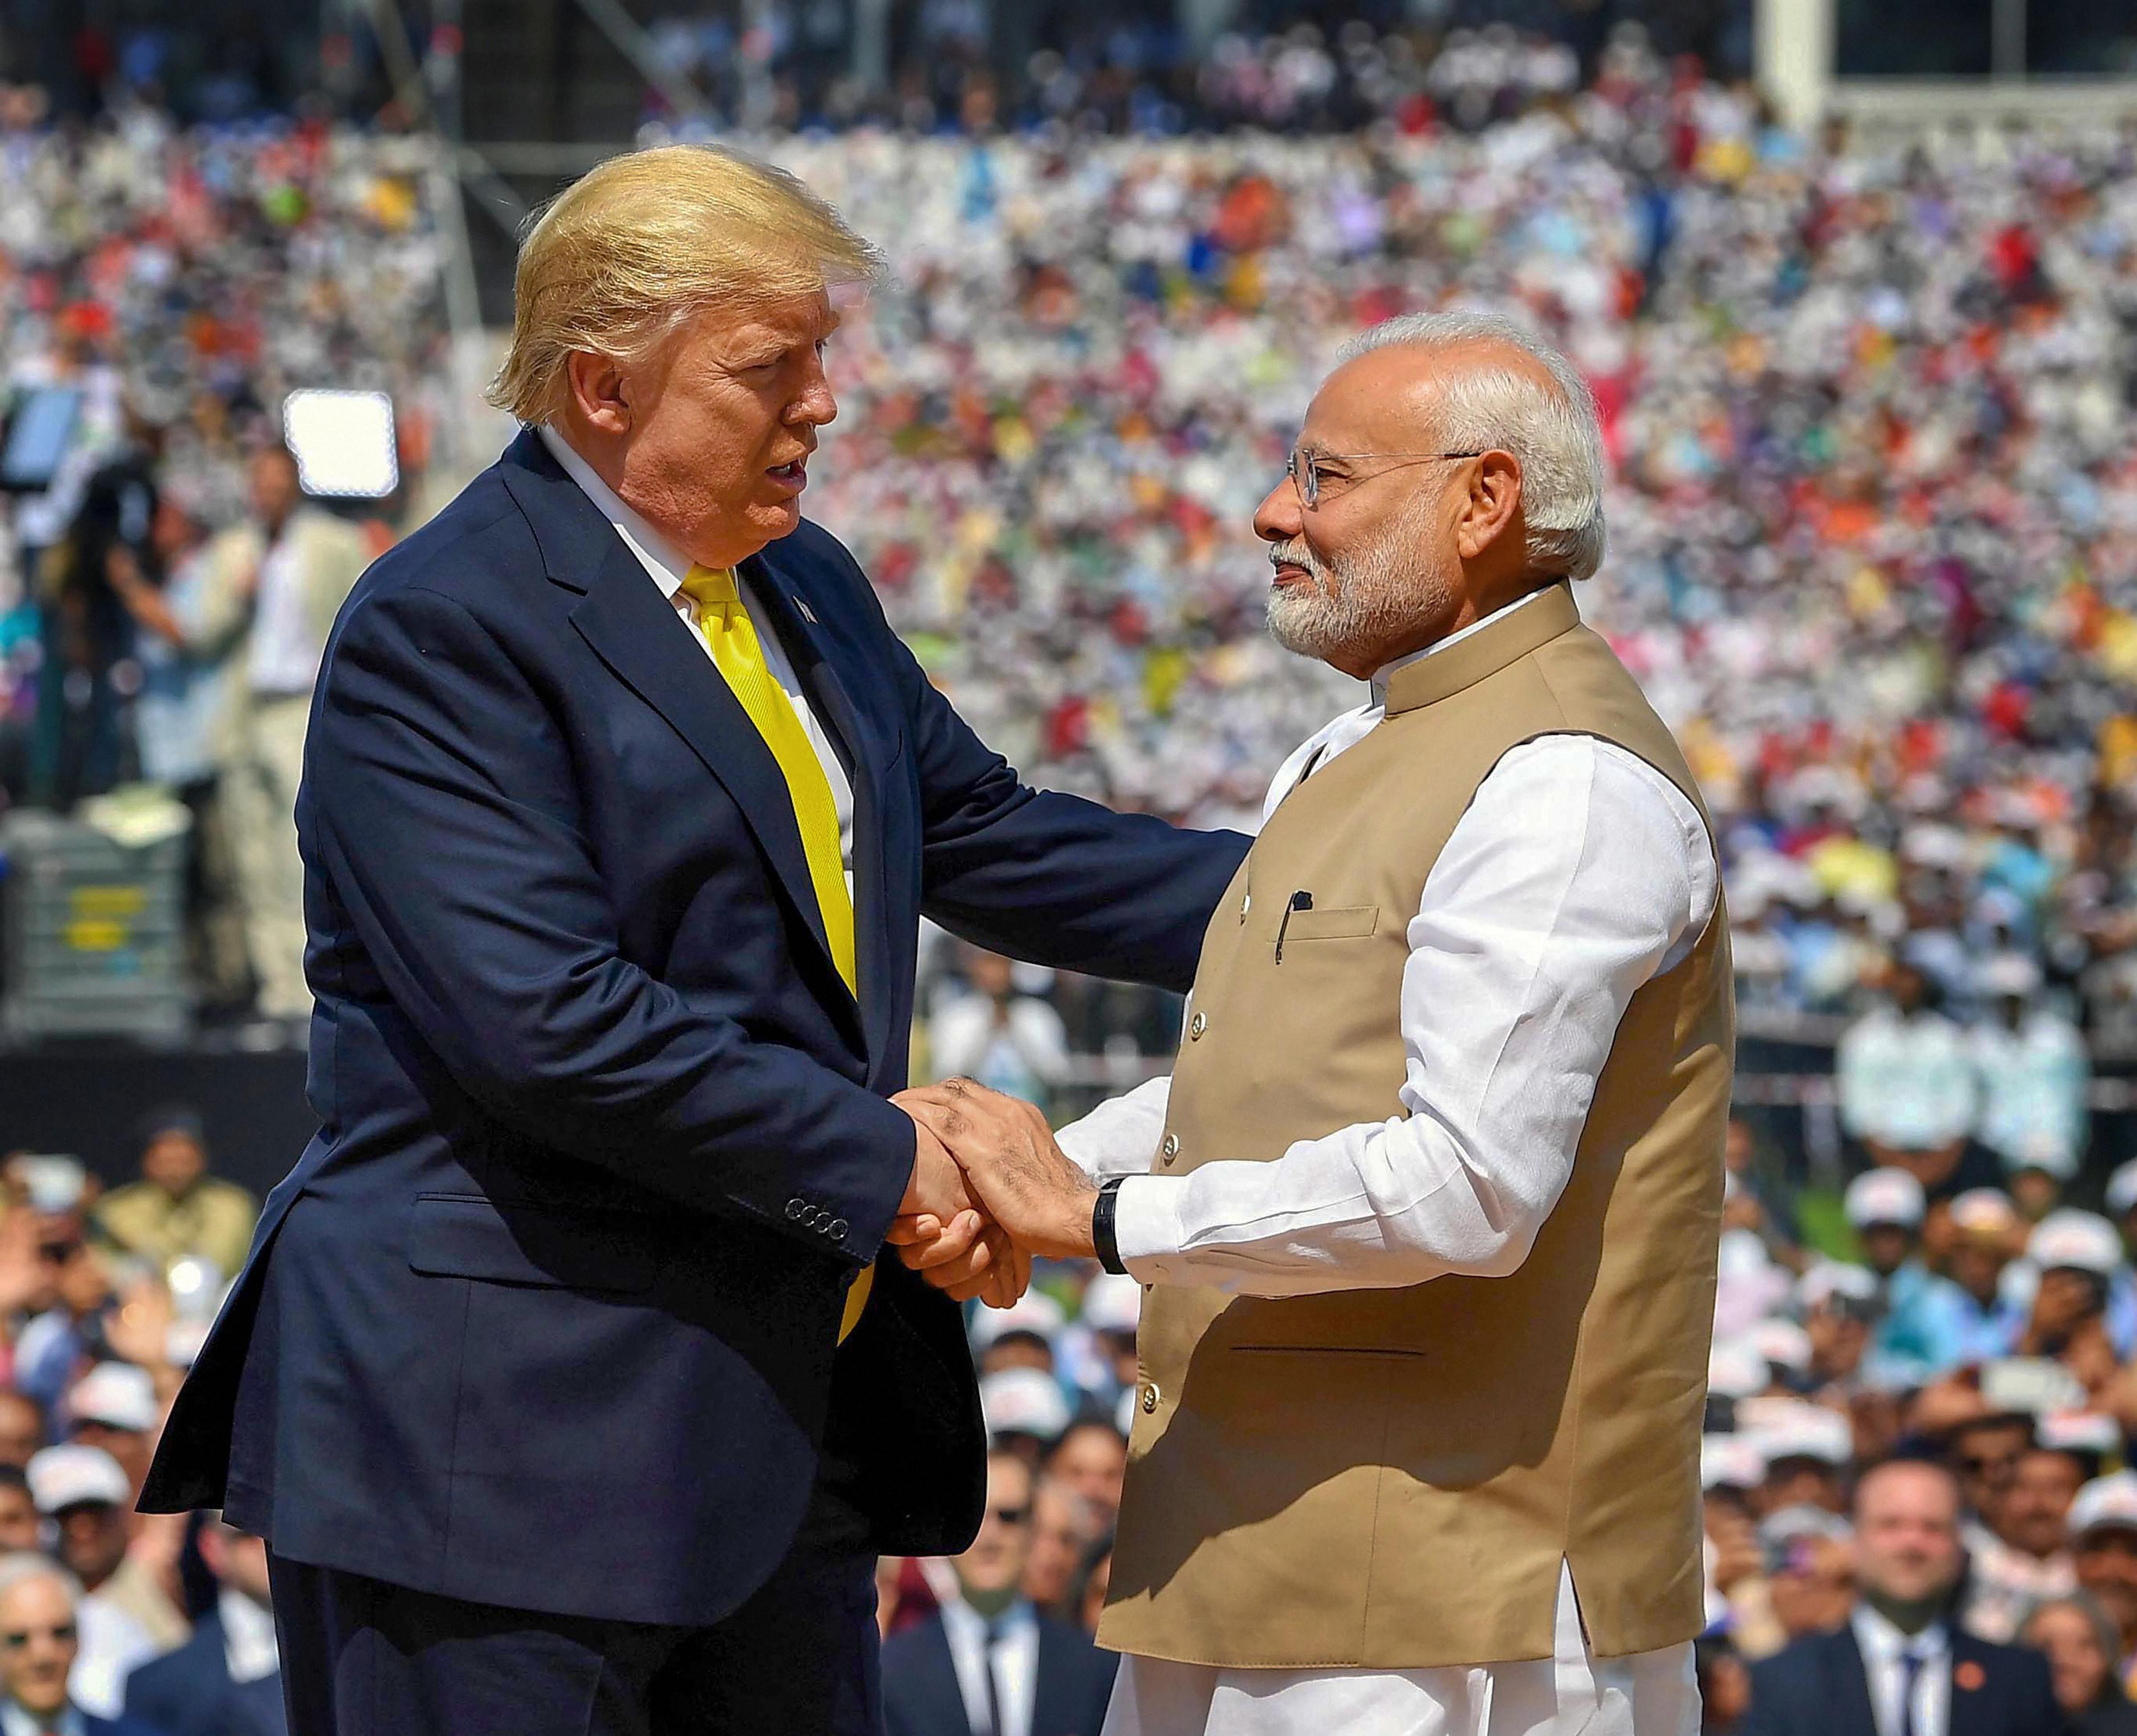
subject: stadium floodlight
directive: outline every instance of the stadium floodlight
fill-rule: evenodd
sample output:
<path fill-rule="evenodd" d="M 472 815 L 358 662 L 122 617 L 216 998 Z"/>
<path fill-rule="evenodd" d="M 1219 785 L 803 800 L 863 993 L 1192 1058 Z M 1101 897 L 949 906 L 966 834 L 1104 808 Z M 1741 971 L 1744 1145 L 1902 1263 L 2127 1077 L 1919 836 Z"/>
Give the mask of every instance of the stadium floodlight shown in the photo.
<path fill-rule="evenodd" d="M 283 403 L 284 439 L 298 462 L 299 485 L 309 495 L 328 497 L 374 499 L 392 495 L 400 483 L 392 407 L 389 396 L 376 391 L 306 389 L 289 393 Z"/>

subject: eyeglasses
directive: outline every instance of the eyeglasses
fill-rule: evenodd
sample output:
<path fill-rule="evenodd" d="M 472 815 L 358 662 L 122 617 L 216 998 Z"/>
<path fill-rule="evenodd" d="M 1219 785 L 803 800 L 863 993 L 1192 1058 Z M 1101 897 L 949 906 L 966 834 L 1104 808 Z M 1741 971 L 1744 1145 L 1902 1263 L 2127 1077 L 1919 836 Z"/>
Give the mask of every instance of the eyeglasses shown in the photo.
<path fill-rule="evenodd" d="M 77 1637 L 76 1626 L 71 1622 L 41 1628 L 11 1630 L 0 1634 L 0 1640 L 8 1651 L 19 1651 L 27 1647 L 34 1638 L 43 1637 L 61 1644 L 72 1643 Z"/>
<path fill-rule="evenodd" d="M 1325 471 L 1331 464 L 1353 464 L 1372 461 L 1395 461 L 1384 466 L 1386 471 L 1434 461 L 1468 459 L 1484 456 L 1481 451 L 1428 453 L 1406 452 L 1336 454 L 1310 451 L 1302 446 L 1294 448 L 1287 458 L 1286 474 L 1297 489 L 1303 505 L 1309 510 L 1316 509 L 1331 482 L 1339 492 L 1362 478 L 1347 475 L 1339 471 Z"/>

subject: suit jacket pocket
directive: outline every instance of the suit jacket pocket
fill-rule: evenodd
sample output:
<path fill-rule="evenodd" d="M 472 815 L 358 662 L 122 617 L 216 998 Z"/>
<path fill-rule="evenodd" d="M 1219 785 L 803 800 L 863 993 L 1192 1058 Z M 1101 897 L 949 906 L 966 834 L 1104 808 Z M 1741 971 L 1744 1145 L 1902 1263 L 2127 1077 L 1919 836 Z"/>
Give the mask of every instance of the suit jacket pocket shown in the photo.
<path fill-rule="evenodd" d="M 656 1271 L 654 1222 L 627 1214 L 576 1212 L 470 1196 L 421 1195 L 414 1202 L 408 1245 L 409 1266 L 419 1273 L 506 1284 L 632 1295 L 651 1289 Z"/>

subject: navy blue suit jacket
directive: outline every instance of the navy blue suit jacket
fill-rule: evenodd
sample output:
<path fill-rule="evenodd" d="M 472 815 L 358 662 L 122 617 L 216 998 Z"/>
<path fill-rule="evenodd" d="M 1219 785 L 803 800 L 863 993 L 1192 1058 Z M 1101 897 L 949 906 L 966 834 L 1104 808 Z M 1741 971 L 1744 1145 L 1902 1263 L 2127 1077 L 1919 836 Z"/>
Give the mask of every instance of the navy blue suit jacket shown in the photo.
<path fill-rule="evenodd" d="M 827 1436 L 883 1553 L 954 1553 L 977 1528 L 983 1436 L 958 1309 L 888 1259 L 860 1327 L 833 1355 L 847 1285 L 877 1251 L 909 1179 L 914 1132 L 887 1096 L 904 1085 L 918 914 L 1009 955 L 1184 990 L 1208 917 L 1247 847 L 1238 834 L 1192 832 L 1024 786 L 929 685 L 844 548 L 808 523 L 742 569 L 852 773 L 859 997 L 848 993 L 830 954 L 778 766 L 694 636 L 591 503 L 528 432 L 439 516 L 375 563 L 345 605 L 324 659 L 298 808 L 314 997 L 308 1091 L 323 1129 L 267 1204 L 251 1258 L 175 1407 L 143 1500 L 150 1509 L 219 1504 L 285 1557 L 463 1599 L 561 1614 L 695 1626 L 720 1619 L 767 1578 L 796 1535 Z"/>
<path fill-rule="evenodd" d="M 167 1736 L 287 1736 L 287 1723 L 277 1676 L 240 1685 L 230 1675 L 224 1631 L 218 1616 L 212 1610 L 201 1619 L 188 1641 L 176 1650 L 139 1665 L 126 1677 L 125 1709 L 128 1717 Z"/>
<path fill-rule="evenodd" d="M 972 1736 L 942 1618 L 938 1612 L 885 1642 L 880 1661 L 886 1736 Z M 1039 1641 L 1030 1736 L 1100 1736 L 1119 1661 L 1116 1654 L 1098 1649 L 1082 1630 L 1042 1616 L 1039 1620 Z"/>
<path fill-rule="evenodd" d="M 1751 1666 L 1751 1703 L 1744 1736 L 1878 1736 L 1862 1657 L 1852 1627 L 1846 1624 L 1832 1632 L 1801 1637 L 1779 1653 Z M 1954 1628 L 1950 1634 L 1953 1679 L 1948 1736 L 2066 1736 L 2067 1724 L 2054 1698 L 2045 1656 L 2028 1649 L 1991 1644 Z"/>

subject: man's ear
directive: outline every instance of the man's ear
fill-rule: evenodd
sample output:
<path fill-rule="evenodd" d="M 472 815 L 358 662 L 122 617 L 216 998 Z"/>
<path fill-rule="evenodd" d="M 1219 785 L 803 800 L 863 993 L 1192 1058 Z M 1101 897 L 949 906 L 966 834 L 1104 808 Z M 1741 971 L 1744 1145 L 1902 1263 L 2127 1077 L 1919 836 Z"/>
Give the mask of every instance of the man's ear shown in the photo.
<path fill-rule="evenodd" d="M 1473 562 L 1520 524 L 1522 485 L 1519 461 L 1508 452 L 1494 448 L 1477 459 L 1457 527 L 1458 553 L 1463 560 Z"/>
<path fill-rule="evenodd" d="M 615 358 L 590 351 L 575 350 L 568 354 L 565 364 L 569 397 L 579 417 L 593 429 L 606 435 L 621 436 L 630 432 L 633 422 L 630 382 L 624 368 Z"/>

